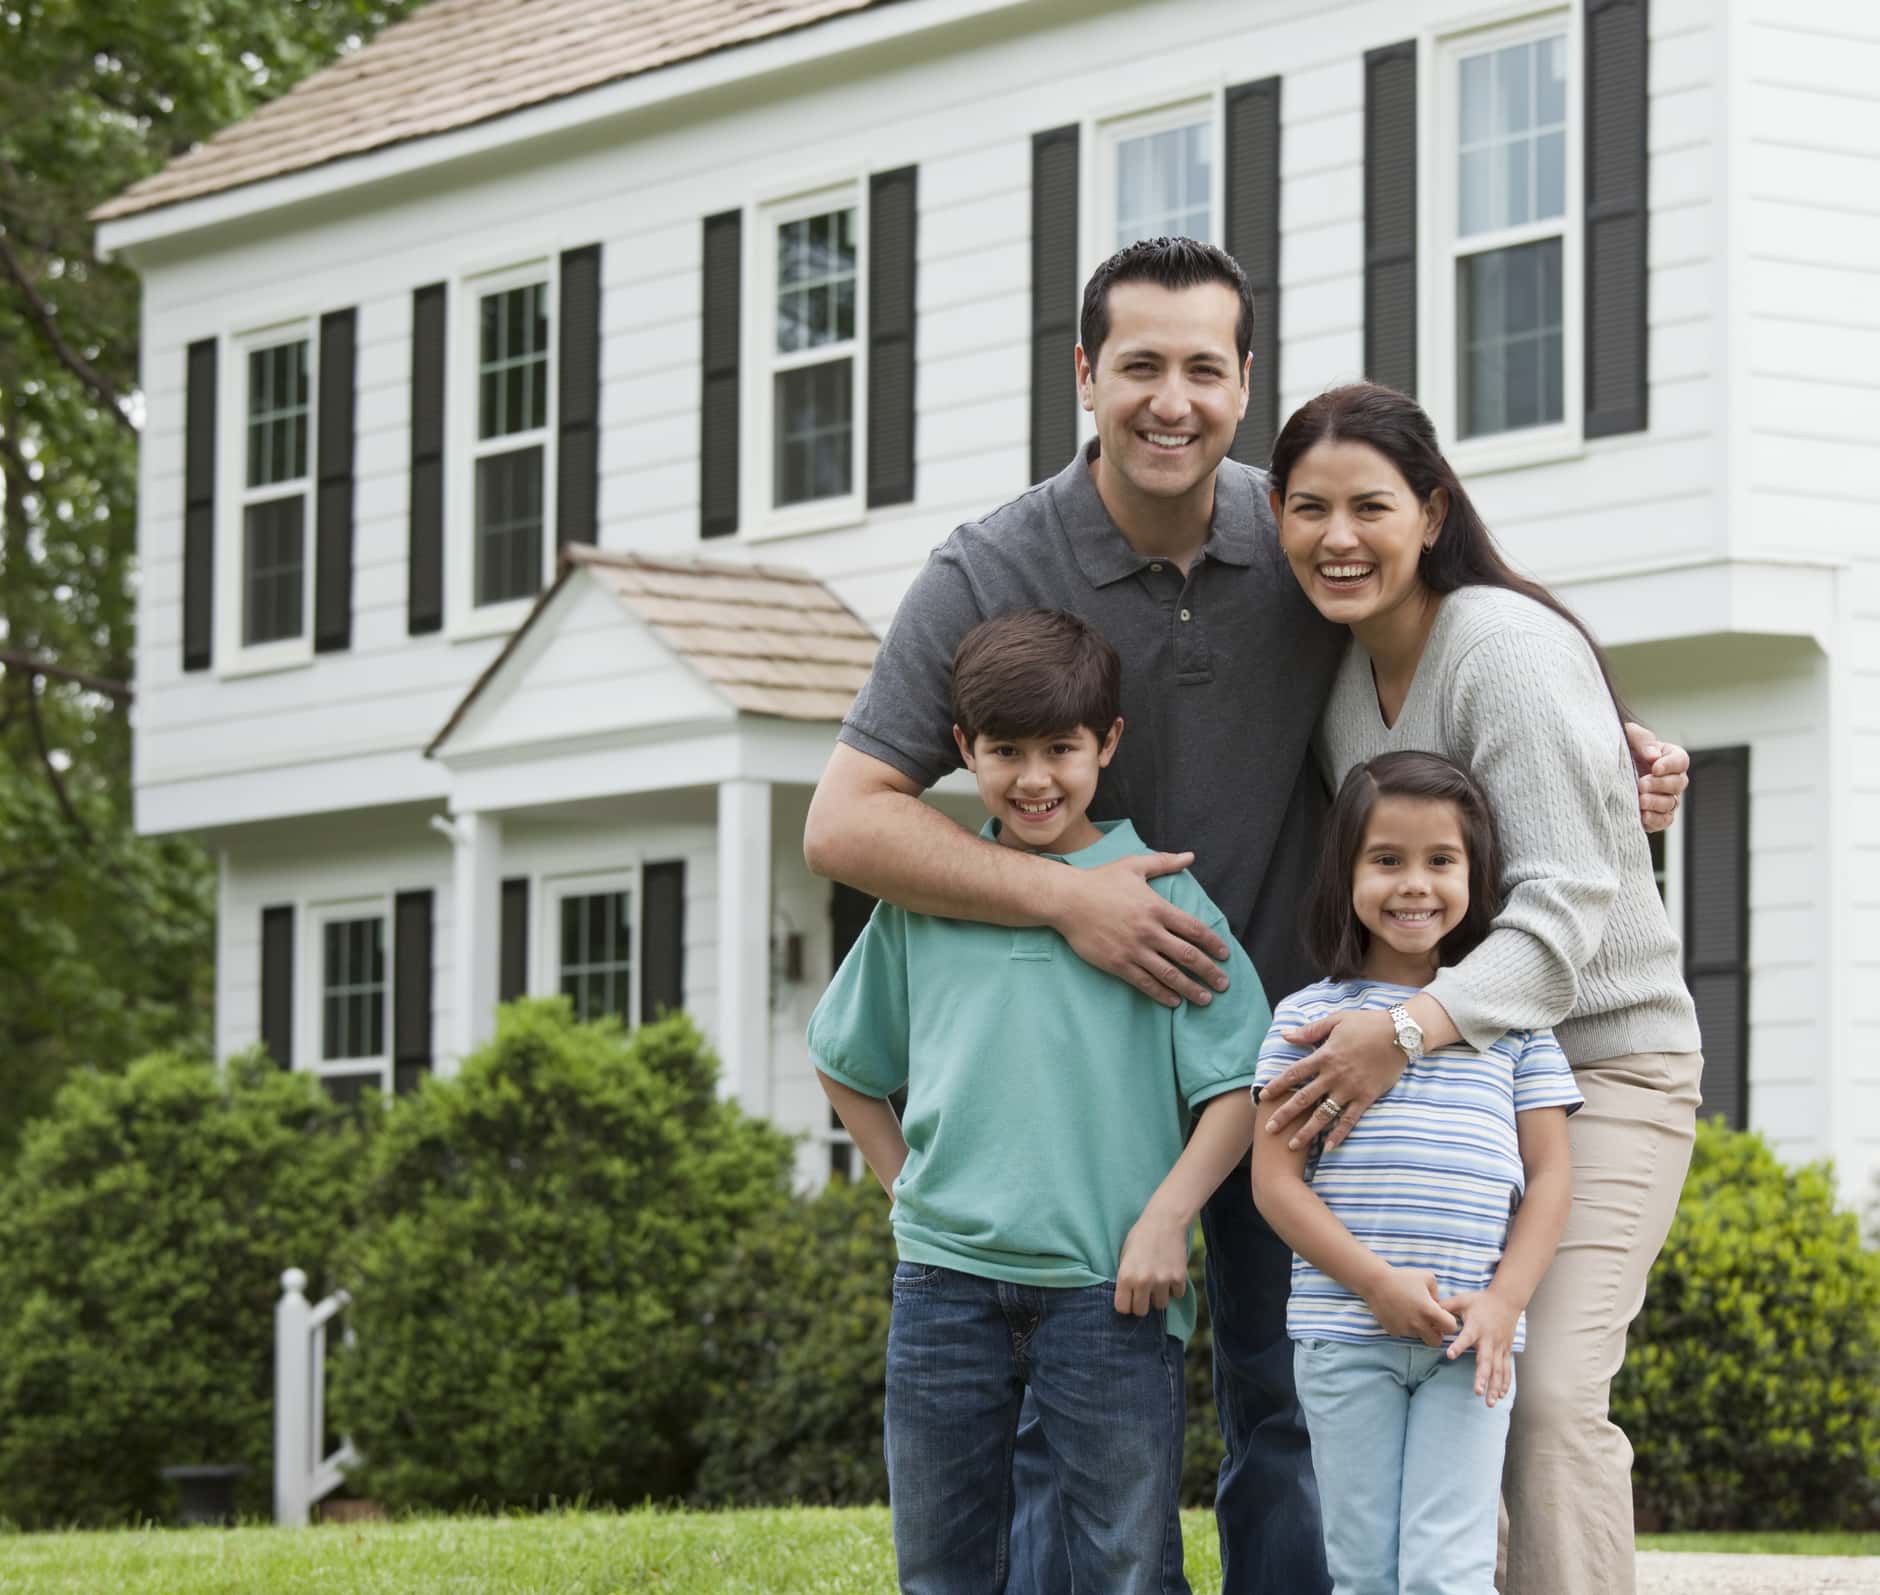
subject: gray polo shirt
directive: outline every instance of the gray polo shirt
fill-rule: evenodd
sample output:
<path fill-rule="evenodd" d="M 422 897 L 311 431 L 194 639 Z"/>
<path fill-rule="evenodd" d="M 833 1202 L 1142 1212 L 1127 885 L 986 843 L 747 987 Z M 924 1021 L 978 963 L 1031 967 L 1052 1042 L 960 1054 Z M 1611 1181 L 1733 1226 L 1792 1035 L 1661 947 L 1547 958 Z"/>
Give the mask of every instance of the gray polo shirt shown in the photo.
<path fill-rule="evenodd" d="M 1095 443 L 1057 475 L 980 520 L 962 525 L 933 554 L 904 597 L 839 739 L 928 787 L 960 764 L 951 734 L 950 675 L 953 654 L 964 633 L 986 618 L 1035 605 L 1073 611 L 1101 630 L 1122 656 L 1124 737 L 1089 810 L 1093 820 L 1128 819 L 1153 849 L 1195 851 L 1194 874 L 1234 928 L 1274 1002 L 1317 977 L 1306 961 L 1298 927 L 1327 797 L 1309 749 L 1348 636 L 1310 606 L 1281 552 L 1263 473 L 1227 460 L 1218 468 L 1211 534 L 1185 578 L 1177 565 L 1139 555 L 1110 517 L 1089 474 Z"/>

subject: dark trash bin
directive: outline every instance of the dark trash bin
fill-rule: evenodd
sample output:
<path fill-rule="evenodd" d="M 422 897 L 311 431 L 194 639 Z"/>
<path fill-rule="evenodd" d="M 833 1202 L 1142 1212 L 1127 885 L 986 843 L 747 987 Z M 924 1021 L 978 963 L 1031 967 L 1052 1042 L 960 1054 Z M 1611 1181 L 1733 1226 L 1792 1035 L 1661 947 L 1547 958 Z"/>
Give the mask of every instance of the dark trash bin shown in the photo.
<path fill-rule="evenodd" d="M 244 1465 L 182 1465 L 162 1468 L 161 1475 L 178 1486 L 180 1497 L 178 1520 L 180 1525 L 233 1525 L 236 1520 L 234 1493 L 237 1481 L 250 1470 Z"/>

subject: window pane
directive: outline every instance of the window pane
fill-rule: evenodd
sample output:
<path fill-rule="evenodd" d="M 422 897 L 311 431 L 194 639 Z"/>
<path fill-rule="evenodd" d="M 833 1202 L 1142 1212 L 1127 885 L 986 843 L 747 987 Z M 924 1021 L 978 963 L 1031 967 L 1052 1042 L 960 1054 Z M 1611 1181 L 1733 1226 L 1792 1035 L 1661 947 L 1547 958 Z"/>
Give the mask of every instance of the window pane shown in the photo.
<path fill-rule="evenodd" d="M 1463 436 L 1477 436 L 1558 422 L 1564 413 L 1561 313 L 1561 240 L 1551 240 L 1469 256 L 1458 262 L 1458 363 Z"/>
<path fill-rule="evenodd" d="M 480 302 L 478 393 L 479 438 L 491 438 L 534 429 L 546 424 L 549 333 L 546 284 L 535 284 L 483 296 Z"/>
<path fill-rule="evenodd" d="M 1210 123 L 1202 122 L 1119 141 L 1116 150 L 1117 187 L 1116 202 L 1117 227 L 1116 244 L 1119 248 L 1144 238 L 1167 235 L 1206 239 L 1210 232 Z"/>
<path fill-rule="evenodd" d="M 321 991 L 322 1013 L 322 1057 L 327 1060 L 383 1056 L 385 1044 L 385 997 L 384 922 L 380 916 L 327 922 L 323 928 Z"/>
<path fill-rule="evenodd" d="M 778 227 L 777 352 L 791 353 L 853 338 L 857 244 L 856 215 L 852 207 L 782 224 Z"/>
<path fill-rule="evenodd" d="M 560 989 L 572 999 L 577 1019 L 594 1019 L 610 1013 L 629 1021 L 632 980 L 630 937 L 632 898 L 628 891 L 568 895 L 561 900 Z"/>
<path fill-rule="evenodd" d="M 1479 55 L 1462 60 L 1460 64 L 1459 89 L 1459 115 L 1460 137 L 1464 144 L 1474 143 L 1489 137 L 1493 128 L 1491 104 L 1493 68 L 1493 56 Z"/>
<path fill-rule="evenodd" d="M 777 374 L 775 381 L 774 494 L 778 506 L 847 494 L 850 490 L 852 427 L 852 361 L 846 358 Z"/>
<path fill-rule="evenodd" d="M 543 547 L 543 449 L 539 445 L 482 457 L 476 462 L 476 604 L 481 605 L 534 595 L 541 587 Z"/>
<path fill-rule="evenodd" d="M 1562 34 L 1462 59 L 1458 64 L 1458 230 L 1461 237 L 1561 216 L 1565 207 L 1566 56 Z"/>
<path fill-rule="evenodd" d="M 243 640 L 247 646 L 301 635 L 304 583 L 303 545 L 305 498 L 300 492 L 289 497 L 248 506 L 244 509 Z"/>
<path fill-rule="evenodd" d="M 1536 120 L 1539 125 L 1564 124 L 1566 117 L 1566 49 L 1564 36 L 1556 35 L 1542 42 L 1539 48 L 1538 79 L 1538 106 Z"/>
<path fill-rule="evenodd" d="M 305 339 L 249 352 L 248 363 L 246 485 L 258 487 L 301 478 L 306 474 L 306 444 L 310 383 Z"/>
<path fill-rule="evenodd" d="M 1535 210 L 1537 218 L 1548 218 L 1563 215 L 1566 207 L 1565 193 L 1566 135 L 1561 131 L 1541 135 L 1535 147 L 1536 179 L 1536 201 Z"/>

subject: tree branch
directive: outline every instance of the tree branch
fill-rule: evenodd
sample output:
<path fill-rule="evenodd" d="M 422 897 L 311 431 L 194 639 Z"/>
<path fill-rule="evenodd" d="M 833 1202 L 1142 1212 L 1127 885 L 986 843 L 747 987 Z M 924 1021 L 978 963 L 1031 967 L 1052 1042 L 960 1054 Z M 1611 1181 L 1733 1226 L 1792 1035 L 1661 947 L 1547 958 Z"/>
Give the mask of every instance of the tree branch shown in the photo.
<path fill-rule="evenodd" d="M 61 666 L 44 659 L 14 650 L 0 649 L 0 666 L 25 673 L 28 677 L 29 690 L 33 676 L 48 676 L 71 682 L 108 697 L 119 703 L 129 703 L 134 698 L 134 689 L 125 683 L 111 680 Z"/>
<path fill-rule="evenodd" d="M 136 430 L 111 383 L 67 343 L 57 325 L 55 309 L 40 293 L 13 247 L 10 236 L 0 229 L 0 262 L 21 292 L 33 320 L 37 323 L 58 360 L 86 386 L 121 426 L 134 435 Z"/>
<path fill-rule="evenodd" d="M 60 773 L 52 757 L 38 703 L 38 696 L 33 684 L 28 681 L 25 695 L 35 743 L 58 803 L 66 819 L 89 846 L 94 840 L 88 827 L 72 805 Z"/>

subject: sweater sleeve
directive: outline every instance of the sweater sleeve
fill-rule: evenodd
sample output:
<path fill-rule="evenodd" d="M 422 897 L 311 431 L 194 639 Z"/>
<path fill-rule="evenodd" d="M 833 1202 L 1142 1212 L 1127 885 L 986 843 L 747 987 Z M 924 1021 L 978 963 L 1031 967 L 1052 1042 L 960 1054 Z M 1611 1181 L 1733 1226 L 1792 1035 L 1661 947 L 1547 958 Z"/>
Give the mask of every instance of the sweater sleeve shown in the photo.
<path fill-rule="evenodd" d="M 1550 1027 L 1569 1015 L 1576 1003 L 1579 973 L 1598 950 L 1618 887 L 1618 819 L 1636 824 L 1636 800 L 1621 728 L 1595 658 L 1576 638 L 1556 637 L 1525 627 L 1504 627 L 1470 648 L 1457 667 L 1449 704 L 1452 749 L 1482 784 L 1496 815 L 1502 839 L 1504 904 L 1487 939 L 1462 962 L 1441 969 L 1428 988 L 1472 1047 L 1484 1050 L 1505 1031 Z"/>

